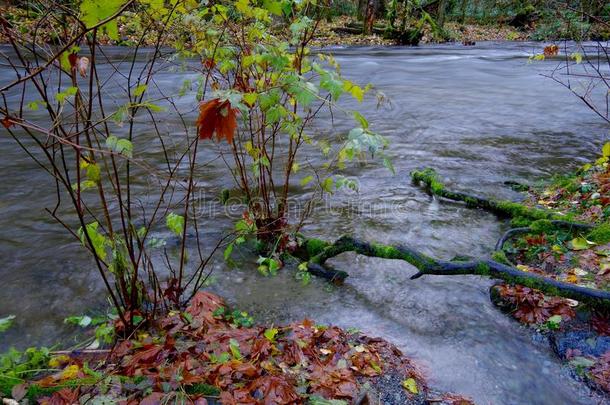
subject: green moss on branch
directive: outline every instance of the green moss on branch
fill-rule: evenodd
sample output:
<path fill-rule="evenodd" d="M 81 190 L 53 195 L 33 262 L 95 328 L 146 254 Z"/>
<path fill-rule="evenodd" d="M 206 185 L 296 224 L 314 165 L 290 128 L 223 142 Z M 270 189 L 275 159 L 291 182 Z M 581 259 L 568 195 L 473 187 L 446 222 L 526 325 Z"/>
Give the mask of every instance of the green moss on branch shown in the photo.
<path fill-rule="evenodd" d="M 402 260 L 416 267 L 419 271 L 411 279 L 415 279 L 425 275 L 478 275 L 501 279 L 509 283 L 522 285 L 540 290 L 549 295 L 565 297 L 580 301 L 593 307 L 610 309 L 610 292 L 588 288 L 547 278 L 533 273 L 525 272 L 514 267 L 509 264 L 500 262 L 503 259 L 496 254 L 495 260 L 475 260 L 460 262 L 437 260 L 414 249 L 404 246 L 385 245 L 366 242 L 347 236 L 343 236 L 334 243 L 328 245 L 317 255 L 309 258 L 308 269 L 314 273 L 326 267 L 325 261 L 342 253 L 351 251 L 360 254 L 371 257 Z"/>
<path fill-rule="evenodd" d="M 410 176 L 414 182 L 424 184 L 427 189 L 434 195 L 456 201 L 464 202 L 468 207 L 483 209 L 505 217 L 526 219 L 530 222 L 540 220 L 553 220 L 566 219 L 562 216 L 552 211 L 536 208 L 531 208 L 519 203 L 505 200 L 493 200 L 471 195 L 465 193 L 448 190 L 440 180 L 438 175 L 434 169 L 427 168 L 420 171 L 413 171 Z"/>

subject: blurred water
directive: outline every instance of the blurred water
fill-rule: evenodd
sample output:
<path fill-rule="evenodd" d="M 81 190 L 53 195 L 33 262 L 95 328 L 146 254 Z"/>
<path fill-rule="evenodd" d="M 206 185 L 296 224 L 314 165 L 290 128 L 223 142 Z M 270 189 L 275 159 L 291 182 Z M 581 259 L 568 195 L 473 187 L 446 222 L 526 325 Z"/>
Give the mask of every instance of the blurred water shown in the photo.
<path fill-rule="evenodd" d="M 484 212 L 466 209 L 463 205 L 436 201 L 409 183 L 408 172 L 427 165 L 436 168 L 451 187 L 487 196 L 519 197 L 503 185 L 504 180 L 535 182 L 553 173 L 568 171 L 593 158 L 608 135 L 608 128 L 564 89 L 539 75 L 558 62 L 549 61 L 527 64 L 527 56 L 543 47 L 534 43 L 485 43 L 472 47 L 450 45 L 409 48 L 350 48 L 333 50 L 345 76 L 357 82 L 372 84 L 392 102 L 378 109 L 372 96 L 361 105 L 345 100 L 341 106 L 363 110 L 374 130 L 389 138 L 396 176 L 374 162 L 347 169 L 347 175 L 358 175 L 360 194 L 341 193 L 324 208 L 317 210 L 304 228 L 306 234 L 334 239 L 344 232 L 380 242 L 409 244 L 442 259 L 456 255 L 487 256 L 506 225 Z M 351 273 L 344 287 L 331 289 L 318 279 L 304 287 L 294 279 L 293 269 L 286 268 L 275 278 L 264 278 L 257 273 L 251 256 L 244 254 L 237 269 L 230 269 L 220 260 L 214 261 L 216 283 L 212 288 L 233 304 L 254 314 L 257 321 L 281 323 L 308 317 L 320 322 L 358 328 L 369 334 L 389 339 L 421 363 L 434 388 L 470 395 L 480 404 L 586 404 L 594 401 L 582 386 L 570 378 L 546 346 L 533 341 L 530 333 L 496 310 L 489 301 L 488 288 L 493 281 L 477 277 L 427 277 L 411 282 L 413 268 L 401 262 L 373 259 L 347 254 L 333 260 L 334 265 Z M 66 316 L 103 308 L 103 286 L 85 254 L 42 210 L 54 204 L 53 188 L 47 188 L 44 176 L 7 135 L 0 137 L 0 169 L 4 175 L 0 187 L 0 245 L 2 292 L 0 299 L 0 315 L 16 314 L 17 325 L 0 339 L 0 348 L 67 341 L 75 331 L 61 323 Z M 200 157 L 198 193 L 214 197 L 221 188 L 232 186 L 222 163 L 213 159 L 218 149 L 211 145 Z M 348 131 L 353 125 L 351 118 L 337 113 L 322 117 L 311 133 L 328 136 Z M 160 157 L 161 148 L 144 122 L 136 135 L 136 153 Z M 157 85 L 166 92 L 177 91 L 185 78 L 196 79 L 192 74 L 166 70 L 157 75 Z M 205 240 L 215 241 L 232 222 L 219 213 L 201 224 Z M 179 132 L 178 118 L 170 114 L 160 129 L 170 136 Z M 193 110 L 193 97 L 184 97 L 177 105 L 183 111 Z M 106 49 L 117 62 L 128 56 L 125 49 Z M 0 66 L 0 84 L 11 80 L 10 72 Z M 145 175 L 136 186 L 148 191 Z M 99 75 L 112 74 L 102 67 Z"/>

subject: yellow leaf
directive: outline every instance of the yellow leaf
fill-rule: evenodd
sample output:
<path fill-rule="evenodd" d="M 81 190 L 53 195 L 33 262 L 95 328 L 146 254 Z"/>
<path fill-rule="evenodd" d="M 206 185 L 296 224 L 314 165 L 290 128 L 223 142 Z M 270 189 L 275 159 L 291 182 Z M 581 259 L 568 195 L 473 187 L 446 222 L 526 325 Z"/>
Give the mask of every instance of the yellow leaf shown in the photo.
<path fill-rule="evenodd" d="M 251 107 L 253 106 L 256 101 L 258 97 L 258 94 L 256 93 L 247 93 L 243 94 L 243 99 L 246 104 Z"/>
<path fill-rule="evenodd" d="M 516 266 L 516 268 L 522 271 L 527 272 L 529 271 L 529 267 L 525 265 L 520 264 Z"/>
<path fill-rule="evenodd" d="M 61 379 L 64 380 L 68 380 L 75 379 L 77 376 L 80 370 L 78 365 L 71 365 L 67 367 L 66 367 L 61 374 Z"/>
<path fill-rule="evenodd" d="M 414 378 L 409 378 L 405 380 L 402 383 L 403 388 L 404 388 L 413 394 L 418 394 L 418 390 L 417 383 Z"/>
<path fill-rule="evenodd" d="M 50 359 L 48 365 L 52 368 L 57 368 L 62 365 L 67 363 L 70 359 L 71 358 L 66 355 L 58 355 L 60 356 L 55 356 Z"/>

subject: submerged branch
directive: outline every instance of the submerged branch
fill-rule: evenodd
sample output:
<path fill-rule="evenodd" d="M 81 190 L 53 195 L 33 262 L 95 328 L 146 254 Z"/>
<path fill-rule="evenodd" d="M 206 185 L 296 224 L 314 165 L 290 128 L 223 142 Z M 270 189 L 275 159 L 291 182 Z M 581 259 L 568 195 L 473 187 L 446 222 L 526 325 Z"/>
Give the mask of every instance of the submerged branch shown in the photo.
<path fill-rule="evenodd" d="M 325 263 L 328 259 L 349 251 L 371 257 L 402 260 L 416 267 L 419 272 L 410 278 L 415 279 L 425 275 L 478 275 L 501 279 L 512 284 L 518 284 L 540 290 L 549 295 L 573 299 L 587 304 L 593 307 L 603 307 L 610 308 L 610 292 L 588 288 L 547 278 L 539 275 L 523 271 L 511 266 L 488 259 L 483 259 L 468 261 L 447 261 L 435 259 L 409 247 L 400 245 L 393 246 L 371 243 L 347 236 L 343 236 L 332 244 L 316 239 L 308 239 L 305 243 L 307 251 L 310 255 L 308 263 L 308 270 L 314 274 L 337 281 L 331 278 L 335 270 L 327 270 Z"/>
<path fill-rule="evenodd" d="M 417 183 L 423 183 L 431 194 L 455 201 L 465 202 L 469 208 L 478 208 L 486 210 L 500 216 L 515 218 L 519 217 L 534 220 L 556 220 L 560 221 L 565 220 L 565 216 L 549 210 L 537 208 L 528 207 L 522 204 L 506 200 L 502 200 L 488 199 L 461 192 L 458 192 L 446 189 L 444 184 L 439 181 L 438 175 L 434 169 L 428 168 L 420 171 L 412 171 L 411 176 L 412 180 Z"/>

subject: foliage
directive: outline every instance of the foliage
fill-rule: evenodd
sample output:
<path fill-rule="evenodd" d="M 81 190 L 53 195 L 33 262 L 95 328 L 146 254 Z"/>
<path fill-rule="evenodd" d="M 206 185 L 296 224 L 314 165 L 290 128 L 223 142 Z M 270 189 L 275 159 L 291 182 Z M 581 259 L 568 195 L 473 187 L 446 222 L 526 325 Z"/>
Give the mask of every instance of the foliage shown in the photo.
<path fill-rule="evenodd" d="M 49 349 L 45 348 L 30 348 L 22 352 L 12 349 L 0 355 L 0 395 L 10 397 L 12 394 L 13 387 L 19 384 L 45 370 L 49 367 L 48 363 L 51 357 Z"/>
<path fill-rule="evenodd" d="M 97 332 L 99 342 L 112 342 L 115 332 L 129 334 L 140 322 L 150 322 L 161 308 L 180 307 L 207 281 L 206 265 L 218 246 L 205 253 L 197 232 L 192 236 L 186 230 L 199 224 L 192 208 L 195 163 L 197 150 L 187 124 L 173 100 L 180 95 L 170 95 L 152 99 L 152 93 L 156 90 L 155 75 L 162 56 L 161 48 L 175 45 L 184 19 L 192 13 L 200 13 L 199 4 L 192 0 L 161 1 L 147 0 L 128 2 L 123 0 L 99 1 L 84 0 L 71 9 L 50 0 L 30 2 L 30 8 L 37 11 L 28 18 L 35 30 L 19 29 L 0 16 L 3 37 L 12 45 L 12 55 L 2 54 L 7 66 L 14 70 L 14 79 L 0 88 L 3 95 L 27 90 L 29 100 L 3 97 L 0 116 L 8 133 L 42 169 L 50 174 L 48 180 L 56 189 L 57 203 L 46 211 L 70 234 L 76 237 L 88 251 L 110 297 L 118 318 L 114 324 L 99 325 Z M 147 64 L 137 64 L 141 47 L 134 48 L 133 59 L 127 68 L 100 50 L 101 41 L 118 41 L 124 27 L 119 25 L 129 13 L 135 13 L 140 27 L 136 43 L 152 45 L 152 53 L 146 50 Z M 149 130 L 161 146 L 164 162 L 161 166 L 147 153 L 147 146 L 140 139 Z M 164 134 L 157 123 L 167 118 L 168 109 L 179 117 L 184 126 L 176 135 Z M 167 260 L 158 260 L 167 232 L 163 223 L 179 240 Z M 50 21 L 62 21 L 61 34 L 51 38 L 43 34 L 36 36 L 35 32 L 56 29 Z M 101 63 L 113 66 L 115 73 L 101 78 L 97 69 Z M 135 185 L 143 176 L 149 181 L 146 187 Z M 47 127 L 38 123 L 41 114 L 46 114 Z M 149 31 L 155 31 L 154 41 L 150 42 Z M 55 90 L 48 86 L 49 82 L 58 83 Z M 197 261 L 189 262 L 189 257 L 196 257 Z M 87 324 L 87 317 L 78 321 Z M 188 186 L 183 190 L 184 178 Z"/>
<path fill-rule="evenodd" d="M 246 236 L 253 236 L 264 245 L 262 251 L 265 255 L 258 264 L 262 274 L 275 274 L 279 264 L 277 254 L 294 246 L 294 234 L 311 211 L 315 200 L 340 188 L 352 186 L 338 173 L 348 162 L 366 158 L 366 154 L 381 158 L 390 165 L 385 152 L 388 143 L 370 128 L 366 119 L 356 112 L 343 110 L 337 103 L 341 97 L 350 96 L 361 102 L 369 87 L 363 88 L 341 76 L 339 66 L 332 56 L 323 54 L 312 59 L 308 45 L 314 36 L 324 8 L 315 2 L 254 2 L 242 0 L 206 7 L 188 15 L 187 27 L 192 27 L 190 42 L 176 45 L 182 56 L 201 58 L 201 75 L 203 84 L 197 124 L 199 137 L 204 140 L 216 137 L 233 159 L 225 161 L 247 207 L 244 220 L 250 221 L 247 226 L 236 230 L 242 239 L 237 243 L 228 245 L 224 254 L 229 260 L 235 244 L 241 244 Z M 350 132 L 332 140 L 324 134 L 315 135 L 311 127 L 322 110 L 337 110 L 354 117 L 356 127 Z M 312 190 L 312 198 L 290 218 L 289 206 L 292 183 L 300 177 L 299 184 Z M 321 167 L 312 167 L 303 156 L 305 149 L 310 155 L 316 151 L 328 161 Z"/>

